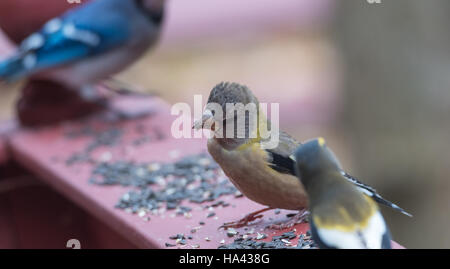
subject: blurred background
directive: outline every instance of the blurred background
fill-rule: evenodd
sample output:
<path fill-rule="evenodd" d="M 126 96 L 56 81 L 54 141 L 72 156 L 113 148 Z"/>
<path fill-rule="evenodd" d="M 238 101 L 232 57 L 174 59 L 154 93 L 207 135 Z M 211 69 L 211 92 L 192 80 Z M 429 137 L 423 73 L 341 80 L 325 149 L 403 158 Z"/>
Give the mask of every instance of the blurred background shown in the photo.
<path fill-rule="evenodd" d="M 450 146 L 450 34 L 447 29 L 450 22 L 450 2 L 446 0 L 385 0 L 371 4 L 366 0 L 286 0 L 282 1 L 262 0 L 215 0 L 169 0 L 163 35 L 158 46 L 131 68 L 116 77 L 137 86 L 144 91 L 156 93 L 171 103 L 184 102 L 193 104 L 193 94 L 203 94 L 205 101 L 213 85 L 223 81 L 235 81 L 248 85 L 262 102 L 280 102 L 280 126 L 301 141 L 322 135 L 334 149 L 348 172 L 374 187 L 384 196 L 412 213 L 415 217 L 409 218 L 386 208 L 382 208 L 394 239 L 408 248 L 450 248 L 450 215 L 447 208 L 450 204 L 449 158 Z M 20 93 L 21 83 L 10 86 L 0 86 L 0 120 L 14 118 L 15 102 Z"/>

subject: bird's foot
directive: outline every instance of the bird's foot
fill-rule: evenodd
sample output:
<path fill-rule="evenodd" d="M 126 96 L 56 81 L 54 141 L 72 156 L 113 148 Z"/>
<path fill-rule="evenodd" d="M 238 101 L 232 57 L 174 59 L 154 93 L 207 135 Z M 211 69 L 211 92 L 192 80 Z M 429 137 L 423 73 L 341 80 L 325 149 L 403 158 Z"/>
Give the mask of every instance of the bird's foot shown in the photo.
<path fill-rule="evenodd" d="M 246 226 L 250 223 L 254 221 L 263 217 L 262 213 L 269 210 L 270 210 L 274 209 L 269 207 L 268 208 L 264 208 L 264 209 L 253 212 L 247 215 L 243 218 L 238 221 L 225 223 L 218 228 L 220 229 L 222 228 L 226 230 L 230 228 L 240 228 Z"/>
<path fill-rule="evenodd" d="M 308 219 L 309 213 L 310 212 L 305 209 L 301 210 L 298 213 L 285 223 L 273 224 L 267 226 L 266 229 L 281 230 L 292 228 L 294 226 L 298 224 L 305 223 L 306 223 Z"/>

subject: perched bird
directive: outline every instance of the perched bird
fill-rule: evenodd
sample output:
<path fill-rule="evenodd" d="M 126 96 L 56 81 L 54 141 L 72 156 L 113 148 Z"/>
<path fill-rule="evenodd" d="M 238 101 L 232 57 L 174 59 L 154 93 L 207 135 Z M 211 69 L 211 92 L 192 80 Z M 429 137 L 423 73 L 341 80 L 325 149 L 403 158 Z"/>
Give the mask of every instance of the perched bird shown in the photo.
<path fill-rule="evenodd" d="M 95 0 L 70 10 L 60 17 L 52 19 L 45 24 L 39 31 L 31 35 L 22 42 L 14 55 L 0 63 L 0 80 L 11 82 L 29 76 L 47 79 L 58 82 L 72 89 L 81 89 L 85 87 L 91 87 L 94 83 L 106 78 L 122 70 L 139 58 L 158 39 L 164 12 L 164 0 Z"/>
<path fill-rule="evenodd" d="M 300 211 L 297 216 L 298 222 L 305 218 L 305 209 L 308 205 L 308 196 L 303 186 L 296 176 L 294 155 L 295 149 L 301 144 L 287 133 L 280 131 L 279 136 L 279 142 L 277 147 L 269 149 L 262 146 L 267 140 L 259 135 L 262 127 L 269 129 L 271 122 L 265 119 L 265 115 L 258 109 L 257 113 L 258 121 L 255 130 L 250 130 L 249 119 L 249 113 L 245 113 L 245 135 L 241 137 L 236 136 L 236 127 L 234 137 L 225 136 L 227 127 L 237 123 L 239 114 L 232 112 L 227 104 L 241 104 L 245 105 L 252 104 L 259 108 L 259 101 L 246 86 L 235 83 L 220 83 L 212 89 L 201 119 L 194 123 L 194 129 L 211 129 L 215 135 L 208 140 L 208 151 L 236 187 L 248 198 L 258 203 L 268 206 L 268 208 L 250 214 L 238 222 L 226 223 L 223 228 L 240 227 L 255 219 L 262 217 L 259 213 L 275 208 L 294 210 Z M 354 178 L 341 171 L 342 175 L 350 182 L 355 185 L 363 192 L 372 197 L 377 201 L 403 213 L 408 214 L 402 209 L 378 195 L 373 188 L 363 184 Z M 214 113 L 220 107 L 224 113 Z"/>
<path fill-rule="evenodd" d="M 342 169 L 338 160 L 334 154 L 327 146 L 323 137 L 306 142 L 299 146 L 295 153 L 297 175 L 305 187 L 309 198 L 310 224 L 313 240 L 322 248 L 351 248 L 355 249 L 368 248 L 372 249 L 391 248 L 391 240 L 389 230 L 376 204 L 372 198 L 362 192 L 341 173 Z"/>

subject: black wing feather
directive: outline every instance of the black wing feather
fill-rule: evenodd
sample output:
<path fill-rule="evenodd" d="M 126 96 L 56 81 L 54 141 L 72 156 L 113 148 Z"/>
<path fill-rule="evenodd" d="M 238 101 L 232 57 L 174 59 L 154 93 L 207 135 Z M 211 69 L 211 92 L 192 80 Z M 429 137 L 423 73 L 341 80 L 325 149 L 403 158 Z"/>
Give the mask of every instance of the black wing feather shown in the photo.
<path fill-rule="evenodd" d="M 295 176 L 295 163 L 290 157 L 284 156 L 270 150 L 265 150 L 268 152 L 270 161 L 269 166 L 273 169 L 281 173 L 286 174 L 290 174 Z"/>
<path fill-rule="evenodd" d="M 343 171 L 342 170 L 342 175 L 351 182 L 358 187 L 365 193 L 372 197 L 377 203 L 384 205 L 402 213 L 403 214 L 412 217 L 412 214 L 409 213 L 395 204 L 387 200 L 377 193 L 375 189 L 359 181 L 359 180 Z"/>

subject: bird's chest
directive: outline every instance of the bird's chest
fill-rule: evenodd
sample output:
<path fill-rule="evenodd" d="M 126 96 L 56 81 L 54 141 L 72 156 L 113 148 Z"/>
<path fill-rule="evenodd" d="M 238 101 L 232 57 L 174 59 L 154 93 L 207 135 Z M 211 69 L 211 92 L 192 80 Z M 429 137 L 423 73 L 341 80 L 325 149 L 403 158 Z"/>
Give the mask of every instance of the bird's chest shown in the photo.
<path fill-rule="evenodd" d="M 236 187 L 246 196 L 253 201 L 275 208 L 294 209 L 298 209 L 304 206 L 307 200 L 303 187 L 298 179 L 292 175 L 282 174 L 271 169 L 267 164 L 268 158 L 267 154 L 263 150 L 256 148 L 257 145 L 250 146 L 240 150 L 226 150 L 213 140 L 208 141 L 208 150 L 217 163 L 219 163 L 225 173 Z"/>
<path fill-rule="evenodd" d="M 266 172 L 267 156 L 259 151 L 255 150 L 255 146 L 250 146 L 244 149 L 238 150 L 226 150 L 213 140 L 212 139 L 208 141 L 208 150 L 217 163 L 219 163 L 224 171 L 238 188 L 244 185 L 248 185 L 250 186 L 256 184 L 256 178 L 267 177 Z"/>

